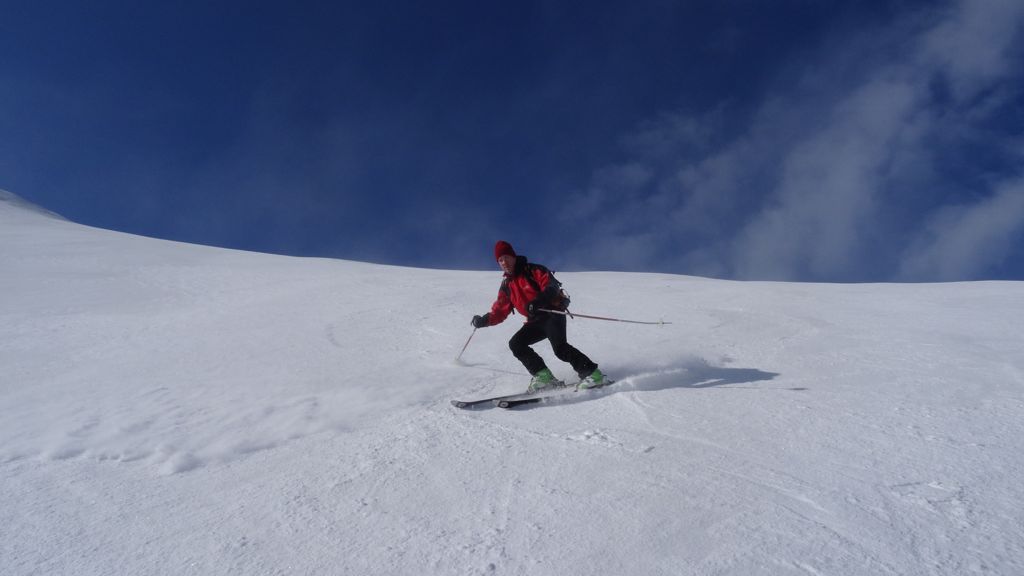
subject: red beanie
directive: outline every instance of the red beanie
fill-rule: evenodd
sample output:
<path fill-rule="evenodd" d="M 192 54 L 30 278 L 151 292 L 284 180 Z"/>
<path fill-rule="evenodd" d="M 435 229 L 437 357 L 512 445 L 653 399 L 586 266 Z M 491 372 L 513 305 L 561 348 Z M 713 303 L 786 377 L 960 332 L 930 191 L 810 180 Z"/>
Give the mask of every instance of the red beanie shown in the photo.
<path fill-rule="evenodd" d="M 517 256 L 512 246 L 507 241 L 502 240 L 497 242 L 494 249 L 495 259 L 496 260 L 500 259 L 501 256 L 506 255 Z"/>

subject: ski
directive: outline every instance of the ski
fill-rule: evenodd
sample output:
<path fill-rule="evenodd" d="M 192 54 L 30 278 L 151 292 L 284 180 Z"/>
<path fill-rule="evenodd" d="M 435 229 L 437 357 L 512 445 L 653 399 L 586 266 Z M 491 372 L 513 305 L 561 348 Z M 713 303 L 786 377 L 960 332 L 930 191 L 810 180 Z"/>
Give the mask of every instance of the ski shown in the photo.
<path fill-rule="evenodd" d="M 564 390 L 570 387 L 563 385 L 556 386 L 533 393 L 518 393 L 478 399 L 474 400 L 451 400 L 451 403 L 454 407 L 462 409 L 487 408 L 497 405 L 501 402 L 516 399 L 530 398 L 550 392 L 560 390 Z"/>
<path fill-rule="evenodd" d="M 495 403 L 498 407 L 505 409 L 509 409 L 521 406 L 543 402 L 552 398 L 578 392 L 586 392 L 603 388 L 616 382 L 607 378 L 606 381 L 599 386 L 595 386 L 588 388 L 579 389 L 579 383 L 550 391 L 546 390 L 530 395 L 519 395 L 496 400 Z"/>
<path fill-rule="evenodd" d="M 451 403 L 454 407 L 462 409 L 467 409 L 483 407 L 488 407 L 503 399 L 519 396 L 519 394 L 495 397 L 472 400 L 451 400 Z"/>

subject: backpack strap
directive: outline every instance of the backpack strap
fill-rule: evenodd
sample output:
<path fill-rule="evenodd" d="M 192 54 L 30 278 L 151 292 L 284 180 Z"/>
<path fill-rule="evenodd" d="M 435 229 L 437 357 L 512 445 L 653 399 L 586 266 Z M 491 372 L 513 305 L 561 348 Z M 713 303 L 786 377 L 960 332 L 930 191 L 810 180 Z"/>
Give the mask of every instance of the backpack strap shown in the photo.
<path fill-rule="evenodd" d="M 553 281 L 553 276 L 550 276 L 550 272 L 543 265 L 528 263 L 524 271 L 526 276 L 526 278 L 529 283 L 539 295 L 541 291 L 539 284 L 534 277 L 534 272 L 537 270 L 548 273 Z"/>

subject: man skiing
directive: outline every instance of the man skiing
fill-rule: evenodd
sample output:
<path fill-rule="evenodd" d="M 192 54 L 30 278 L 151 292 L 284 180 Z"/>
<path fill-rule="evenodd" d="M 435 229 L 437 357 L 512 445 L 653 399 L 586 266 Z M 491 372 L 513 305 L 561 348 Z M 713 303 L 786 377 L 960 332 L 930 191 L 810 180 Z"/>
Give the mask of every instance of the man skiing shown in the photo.
<path fill-rule="evenodd" d="M 525 323 L 509 341 L 509 347 L 516 358 L 520 360 L 532 376 L 528 389 L 529 394 L 553 386 L 561 386 L 565 383 L 556 379 L 541 357 L 530 346 L 548 338 L 557 358 L 570 364 L 581 379 L 580 388 L 592 388 L 605 384 L 605 377 L 592 360 L 567 342 L 566 331 L 566 316 L 540 311 L 545 309 L 565 311 L 569 300 L 561 290 L 561 285 L 546 267 L 528 262 L 526 257 L 517 255 L 511 245 L 505 241 L 497 241 L 493 254 L 505 276 L 489 313 L 474 316 L 471 323 L 476 329 L 501 324 L 515 309 L 526 318 Z"/>

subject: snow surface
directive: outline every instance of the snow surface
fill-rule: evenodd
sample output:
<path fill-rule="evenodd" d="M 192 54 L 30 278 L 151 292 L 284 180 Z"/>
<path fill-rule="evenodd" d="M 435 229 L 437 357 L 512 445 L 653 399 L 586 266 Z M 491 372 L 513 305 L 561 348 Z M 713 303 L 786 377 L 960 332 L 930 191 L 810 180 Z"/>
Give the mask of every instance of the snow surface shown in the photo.
<path fill-rule="evenodd" d="M 570 340 L 621 381 L 614 387 L 520 410 L 457 410 L 448 401 L 519 391 L 529 379 L 505 346 L 522 317 L 475 333 L 460 365 L 453 360 L 471 333 L 470 316 L 486 311 L 497 291 L 500 271 L 456 272 L 247 253 L 144 238 L 73 224 L 3 193 L 0 202 L 0 571 L 4 574 L 501 574 L 579 575 L 798 574 L 1024 574 L 1024 341 L 1024 285 L 1018 282 L 898 285 L 821 285 L 719 281 L 661 274 L 559 273 L 580 313 L 674 322 L 662 327 L 570 320 Z M 558 376 L 573 376 L 544 344 L 537 346 Z"/>

